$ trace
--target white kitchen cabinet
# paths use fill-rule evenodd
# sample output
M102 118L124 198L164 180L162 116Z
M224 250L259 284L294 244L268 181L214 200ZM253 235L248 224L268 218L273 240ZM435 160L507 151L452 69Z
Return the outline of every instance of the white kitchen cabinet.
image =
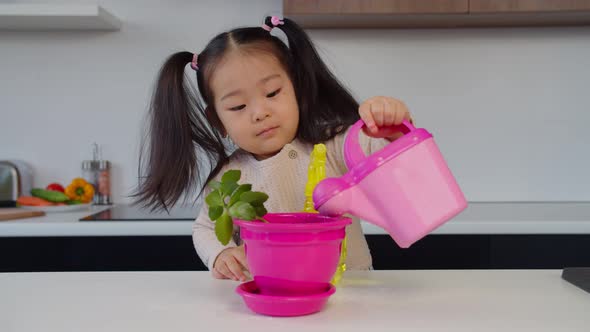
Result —
M115 31L120 29L122 25L122 21L110 12L99 5L89 4L0 4L0 30L25 31L66 30L96 30Z

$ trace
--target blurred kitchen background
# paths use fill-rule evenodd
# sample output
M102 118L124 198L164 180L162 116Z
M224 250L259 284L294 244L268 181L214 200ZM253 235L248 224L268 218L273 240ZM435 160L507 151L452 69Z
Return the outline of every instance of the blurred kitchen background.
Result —
M0 160L21 160L32 166L34 187L43 187L55 181L65 185L82 174L81 161L92 159L93 143L100 145L102 158L111 162L111 196L114 206L59 213L48 212L46 216L0 222L0 271L163 270L206 269L192 248L191 225L199 205L171 214L152 214L127 207L138 182L138 161L153 84L160 66L170 54L180 51L200 52L207 42L218 33L239 26L259 26L266 15L299 12L298 22L314 25L340 25L339 29L307 29L323 58L359 101L379 94L399 98L408 105L418 126L430 130L470 203L466 211L409 249L400 249L382 229L364 222L363 226L376 269L523 268L555 268L590 265L590 132L587 128L590 121L590 1L467 0L389 1L215 0L152 0L0 1ZM359 12L376 9L396 15L375 14L353 19ZM109 13L87 16L79 13L99 6ZM386 24L390 28L362 29L358 25ZM32 8L11 11L10 5L36 4ZM334 10L323 19L309 13ZM30 9L37 17L21 18ZM193 204L196 195L191 192L186 201ZM472 26L488 22L495 27ZM471 27L448 28L463 23ZM61 17L55 12L71 13Z
M359 100L376 95L392 96L404 100L413 113L418 125L432 131L469 201L590 201L590 176L589 129L590 27L563 27L434 29L314 29L308 30L325 60ZM279 0L223 1L88 0L66 1L44 0L45 4L99 4L123 22L119 31L0 31L0 155L2 159L21 159L34 167L34 186L44 186L53 181L66 182L80 173L80 161L92 158L92 143L101 144L104 158L112 162L112 198L115 203L129 203L128 195L137 183L139 146L152 87L159 67L169 54L183 50L199 52L215 34L236 26L259 25L266 14L282 14L283 2ZM36 1L1 1L0 3L32 3Z

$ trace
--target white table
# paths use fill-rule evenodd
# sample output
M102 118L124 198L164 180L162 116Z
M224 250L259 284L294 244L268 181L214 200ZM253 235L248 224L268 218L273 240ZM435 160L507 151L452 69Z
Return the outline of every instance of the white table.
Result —
M503 203L481 202L471 202L466 210L450 221L435 230L432 234L590 234L590 202L509 202ZM192 221L175 221L171 220L83 222L77 221L83 217L106 208L94 206L84 211L64 213L49 213L43 217L31 218L0 222L0 237L59 236L159 236L188 235L192 234ZM383 229L363 221L362 227L365 234L387 234Z
M385 271L347 272L335 295L331 297L324 311L308 316L289 318L280 318L261 316L250 312L234 290L237 283L212 279L208 272L109 272L87 273L0 273L0 331L9 332L60 331L142 331L271 331L275 332L306 331L337 332L352 331L535 331L590 331L590 295L560 278L561 270L454 270L450 271Z

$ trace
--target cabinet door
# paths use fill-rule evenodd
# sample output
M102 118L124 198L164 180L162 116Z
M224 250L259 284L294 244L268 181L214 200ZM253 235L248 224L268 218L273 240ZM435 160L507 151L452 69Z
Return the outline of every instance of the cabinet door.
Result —
M454 25L456 16L468 14L468 0L341 0L283 0L284 15L294 20L306 28L412 28L445 26Z
M466 13L468 9L468 0L422 0L418 1L412 0L332 0L328 1L324 0L283 0L284 12L286 16L293 15L309 14L313 15L348 14L431 14L454 13Z
M564 26L590 25L590 0L469 0L469 17L473 18L474 25L487 26Z
M528 26L563 26L590 25L590 0L428 0L283 0L284 15L294 20L305 28L446 28L469 27L505 27Z
M531 13L554 12L563 12L586 11L590 10L590 0L469 0L469 11L472 13Z

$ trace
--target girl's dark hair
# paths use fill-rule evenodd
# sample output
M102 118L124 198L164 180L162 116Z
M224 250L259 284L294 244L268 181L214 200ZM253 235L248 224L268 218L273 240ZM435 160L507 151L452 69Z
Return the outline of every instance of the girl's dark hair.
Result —
M213 95L208 82L216 66L227 52L236 49L271 53L280 62L292 81L298 104L300 119L296 137L302 141L314 144L329 140L359 119L357 102L332 74L317 53L307 34L294 22L285 18L282 25L275 26L284 32L288 41L288 46L277 37L260 27L239 28L216 35L198 56L198 68L196 76L200 97L184 77L185 66L193 60L193 52L179 52L172 55L166 60L158 75L150 110L147 155L140 154L139 170L145 172L134 195L135 203L154 209L167 208L174 205L184 193L188 193L198 185L201 195L204 185L218 174L222 166L228 162L229 157L224 138L224 130L213 106ZM202 184L199 175L203 171L210 172ZM264 24L272 27L271 18L267 17Z

